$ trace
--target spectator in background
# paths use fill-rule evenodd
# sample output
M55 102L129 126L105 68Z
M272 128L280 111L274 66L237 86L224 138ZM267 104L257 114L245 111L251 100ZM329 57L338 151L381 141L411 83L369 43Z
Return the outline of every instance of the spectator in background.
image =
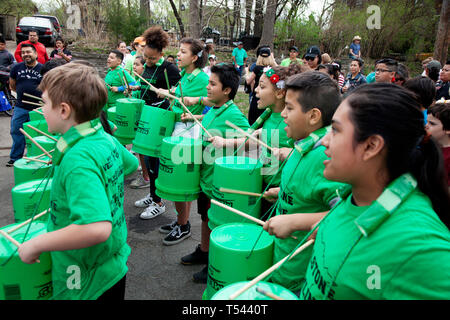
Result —
M349 49L349 58L353 59L360 58L361 58L361 53L360 49L361 49L360 45L361 41L361 37L357 36L356 35L353 39Z
M446 170L447 176L447 183L450 188L450 103L446 103L438 101L431 106L428 111L428 121L426 127L427 132L435 139L441 148L444 160L444 165Z
M437 93L436 94L436 100L444 99L445 100L449 100L450 98L450 60L447 60L445 64L440 73L440 79L436 84Z
M321 72L328 74L337 84L339 81L339 75L340 75L339 71L338 67L339 68L337 64L320 64L318 67L318 71Z
M306 59L307 64L312 70L316 70L316 69L321 62L322 62L321 58L321 54L320 49L316 46L310 46L304 56L305 61Z
M209 76L211 76L211 69L217 62L217 57L215 55L211 54L208 57L208 59L209 65L204 67L203 70Z
M68 62L64 59L60 58L55 58L46 62L42 67L40 72L43 77L48 71L49 71L52 69L65 64Z
M403 84L403 87L415 93L418 101L421 107L421 111L423 112L424 116L424 124L428 123L427 122L427 110L431 105L434 101L436 94L436 87L434 82L428 77L423 76L419 76L408 80Z
M168 55L166 59L166 61L173 64L174 62L175 64L175 57L172 55Z
M246 83L251 86L250 100L250 104L248 116L248 121L251 126L256 120L264 111L264 109L258 109L257 105L258 99L255 94L255 91L259 84L260 77L262 76L264 68L269 67L267 66L273 67L277 65L274 58L269 46L263 46L257 49L257 60L255 64L250 67L250 73L246 77Z
M294 63L303 64L302 60L298 58L299 52L299 51L298 47L294 46L291 46L289 49L289 57L281 61L280 66L288 67L291 63Z
M41 64L43 64L49 60L48 54L47 53L46 48L43 44L38 41L39 40L38 31L34 30L30 30L28 34L28 40L23 41L19 43L15 51L14 57L18 63L23 62L21 48L23 44L31 44L36 49L37 55L37 61Z
M395 75L398 69L398 63L396 60L388 58L382 58L384 59L377 60L375 63L375 82L380 83L378 82L391 83L395 81Z
M426 76L426 68L427 64L433 60L433 57L429 57L425 59L421 62L423 70L423 71L421 75L424 76Z
M12 54L7 50L6 49L6 42L4 36L0 34L0 82L2 83L6 83L9 77L10 71L15 62L15 60Z
M125 42L123 41L119 41L117 45L116 50L120 51L123 55L123 59L121 65L119 65L123 68L124 68L127 60L128 59L132 56L131 55L129 51Z
M328 53L323 53L321 56L322 64L329 64L333 61L332 60Z
M36 99L28 97L24 98L24 93L37 97L41 97L41 92L37 89L42 79L41 71L42 65L37 60L37 52L35 47L31 44L21 44L22 57L23 62L17 64L12 67L10 74L10 88L17 93L17 101L11 121L11 127L10 132L13 142L10 154L10 159L5 166L13 166L15 161L22 158L25 148L25 136L19 131L23 127L23 123L29 121L29 112L38 107L33 104L29 104L23 101L23 100L36 103L40 102Z
M237 48L234 48L233 52L232 53L232 60L235 67L238 71L240 75L241 77L243 69L247 66L247 60L248 56L246 51L243 47L243 44L240 40L237 44Z
M55 48L50 54L50 59L63 59L67 62L70 62L72 58L71 52L68 50L65 42L62 37L58 37L55 41Z
M135 59L139 56L143 56L143 52L145 47L145 41L143 37L138 37L134 39L133 43L134 49L135 47L134 55L131 53L127 60L126 60L124 69L134 77L133 71L133 67Z
M339 61L334 61L332 64L336 66L337 69L339 74L338 83L339 88L340 90L343 86L345 82L345 77L342 73L341 68L342 70L341 62Z
M436 83L439 79L440 71L442 67L440 62L436 60L431 60L426 66L426 70L425 68L426 75Z
M348 95L355 89L359 86L366 83L366 79L365 78L363 74L362 76L361 70L363 65L363 61L361 59L357 58L358 59L353 59L350 65L350 72L347 76L345 83L341 91L345 97Z
M395 75L395 79L394 83L401 86L409 79L409 72L407 68L404 64L400 63L399 62L397 71Z

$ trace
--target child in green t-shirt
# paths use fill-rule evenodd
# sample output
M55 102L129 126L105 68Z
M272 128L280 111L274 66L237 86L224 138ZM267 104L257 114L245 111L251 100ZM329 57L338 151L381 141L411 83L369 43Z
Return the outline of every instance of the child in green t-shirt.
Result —
M173 93L176 97L183 98L183 103L189 97L207 96L207 88L209 77L202 69L206 64L208 56L208 48L205 48L202 42L196 39L190 38L183 38L180 42L180 48L177 55L178 65L181 70L181 78ZM174 245L182 241L191 235L191 226L189 220L191 206L192 202L183 202L179 201L174 203L177 214L177 224L172 226L175 231L178 231L178 237L166 236L163 240L163 245ZM170 106L176 115L174 130L171 136L177 136L188 137L198 139L200 134L200 128L195 122L185 121L183 114L187 113L181 104L175 99ZM189 110L193 115L201 115L204 108L203 103L199 102L187 105ZM162 226L159 231L163 233L168 233L167 226ZM162 93L168 90L160 89Z
M239 75L236 69L232 65L220 64L211 67L211 76L207 87L208 93L207 99L212 107L205 115L202 121L203 127L213 135L221 135L230 134L232 130L226 123L227 120L244 130L249 128L248 120L233 102L239 86ZM200 172L200 184L202 193L197 201L198 207L198 212L201 216L201 242L194 252L181 258L182 264L200 264L207 263L209 247L209 239L211 231L208 225L208 210L210 206L210 200L212 196L213 178L214 160L224 155L224 149L216 149L211 143L212 138L208 137L207 133L202 130L202 138L205 145ZM207 266L194 275L194 281L199 282L206 283L208 270Z
M123 58L123 53L117 50L112 50L109 55L107 61L108 71L106 75L104 80L108 91L108 99L106 109L115 105L116 100L125 97L124 93L127 88L127 83L125 82L125 78L129 86L135 86L136 82L132 76L121 67L121 65Z
M342 199L319 224L312 256L306 274L306 281L301 291L300 299L346 299L350 300L369 299L379 300L430 299L448 299L450 295L450 197L446 184L440 149L435 140L426 133L423 123L423 116L418 102L409 90L393 84L378 83L358 88L341 103L333 117L331 131L323 140L326 155L324 175L327 179L348 183L340 192Z
M327 180L323 175L324 166L323 162L326 158L321 140L327 131L332 116L340 101L340 94L336 83L326 75L317 71L311 71L295 75L287 79L286 84L287 91L285 101L285 107L281 115L287 125L285 129L288 137L296 141L295 149L282 169L280 187L270 189L264 193L268 199L278 197L276 208L276 216L268 220L263 227L271 234L276 235L274 247L274 262L277 262L291 253L305 236L313 224L319 221L337 201L338 197L336 191L343 184ZM278 283L293 291L298 291L302 284L311 253L310 248L285 263L272 274L271 281ZM288 237L292 235L298 239Z
M123 208L124 186L124 176L137 170L138 160L112 136L104 132L97 118L107 99L107 93L102 80L93 68L75 63L71 63L51 70L45 75L39 87L43 94L44 105L43 110L49 131L62 134L56 145L52 160L55 170L50 194L51 212L47 227L48 232L22 244L19 249L19 255L24 263L35 263L42 252L51 252L52 266L53 299L95 299L108 297L123 300L125 287L125 277L128 269L126 263L131 250L127 243L127 227Z
M253 136L272 148L272 153L265 147L260 147L259 159L263 164L261 171L263 178L265 189L270 184L271 187L278 187L281 179L281 174L279 157L283 159L291 152L292 146L285 130L286 124L281 114L285 106L285 99L286 93L285 82L289 76L305 71L304 67L294 64L289 67L267 67L260 78L258 86L255 91L258 102L257 108L269 110L262 114L251 129ZM217 148L236 146L241 146L244 142L247 151L258 150L258 145L252 140L247 138L225 139L219 136L215 136L212 140L213 145ZM263 219L270 208L270 204L263 198L262 207ZM262 128L257 128L262 125Z

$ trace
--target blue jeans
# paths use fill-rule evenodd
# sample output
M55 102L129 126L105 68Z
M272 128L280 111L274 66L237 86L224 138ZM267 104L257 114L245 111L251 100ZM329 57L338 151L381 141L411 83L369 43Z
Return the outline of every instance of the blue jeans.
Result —
M24 109L20 107L15 107L13 115L11 119L11 127L10 132L13 142L10 154L10 159L14 161L19 160L23 156L25 148L25 136L21 133L19 129L23 127L23 123L28 122L30 118L29 117L29 110Z

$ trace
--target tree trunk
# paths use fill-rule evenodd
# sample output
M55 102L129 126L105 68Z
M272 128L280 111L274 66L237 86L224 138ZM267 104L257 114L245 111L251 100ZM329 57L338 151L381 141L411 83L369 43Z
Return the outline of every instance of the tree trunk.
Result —
M447 55L448 49L450 42L450 34L449 30L450 26L450 0L443 0L441 10L439 23L435 43L434 48L434 52L433 56L436 60L440 61L443 66L447 59Z
M199 5L198 0L190 0L189 3L189 19L190 33L190 37L196 39L200 38L201 33L200 29L199 12Z
M264 6L264 0L254 0L256 1L255 12L254 34L255 36L260 37L262 36L262 32L263 28L264 20L263 10Z
M182 38L186 37L185 36L185 31L183 23L180 15L177 9L173 0L169 0L169 2L171 6L176 19L179 26L181 37Z
M253 4L253 0L245 0L246 17L245 20L245 31L247 35L250 35L251 31L251 16Z
M140 13L141 17L145 19L147 27L149 25L150 15L150 10L149 1L147 0L140 0Z
M275 23L276 11L277 1L275 0L267 0L267 5L266 12L264 16L264 22L263 26L262 35L260 42L261 45L269 45L273 51L274 44L273 46L274 34L274 27Z

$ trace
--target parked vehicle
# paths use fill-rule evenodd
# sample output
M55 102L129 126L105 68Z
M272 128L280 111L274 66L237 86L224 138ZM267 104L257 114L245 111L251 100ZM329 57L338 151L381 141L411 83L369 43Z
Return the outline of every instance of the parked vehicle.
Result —
M50 20L46 18L36 17L23 17L19 22L16 28L16 40L17 44L28 39L28 34L29 30L38 31L39 41L40 42L47 46L54 46L55 41L59 34L58 33Z
M61 26L57 17L53 16L47 15L34 14L33 17L37 17L46 18L50 20L55 28L58 34L61 34Z

